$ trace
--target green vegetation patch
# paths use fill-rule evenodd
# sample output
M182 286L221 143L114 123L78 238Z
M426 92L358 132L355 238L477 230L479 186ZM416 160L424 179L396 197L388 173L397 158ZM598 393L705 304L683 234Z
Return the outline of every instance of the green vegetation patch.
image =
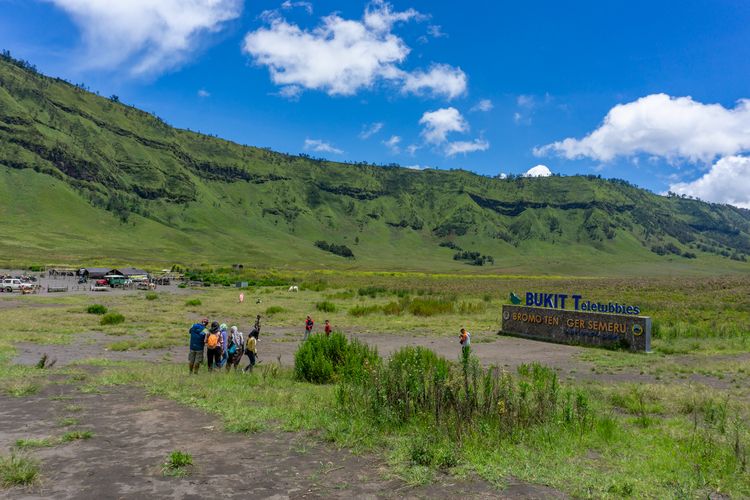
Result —
M356 340L349 340L342 333L335 332L329 336L321 335L313 335L301 345L295 354L294 374L297 380L310 382L318 384L327 384L341 379L352 380L362 378L367 371L381 362L376 349Z
M103 315L107 313L108 309L106 306L99 304L93 304L89 306L88 306L86 311L90 314Z
M10 456L4 456L0 457L0 480L4 487L19 486L24 486L32 484L38 478L39 472L39 462L33 459L22 455L11 454Z
M123 323L125 321L125 317L120 313L110 312L104 315L103 315L100 321L100 325L115 325Z
M162 466L162 472L164 476L181 477L187 477L190 473L190 468L193 464L193 459L191 454L177 450L170 452Z

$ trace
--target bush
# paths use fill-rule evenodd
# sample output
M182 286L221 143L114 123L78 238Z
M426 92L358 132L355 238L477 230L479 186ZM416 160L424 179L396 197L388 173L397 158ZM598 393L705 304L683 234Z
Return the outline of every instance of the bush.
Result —
M202 301L200 299L196 298L192 299L190 299L185 302L185 305L189 307L200 306L202 305Z
M270 306L265 310L266 315L272 315L281 313L286 311L287 310L282 307L278 306Z
M454 304L453 300L428 298L417 298L408 303L408 308L409 312L416 316L431 316L441 314L449 314L454 312Z
M114 325L122 323L125 321L125 317L119 313L111 312L106 314L101 318L100 323L102 325Z
M101 315L106 314L108 310L106 306L99 304L94 304L87 307L87 313L92 314Z
M188 453L177 450L175 450L168 455L166 460L162 467L162 471L163 475L167 476L184 477L189 475L189 467L192 466L193 462L192 456Z
M294 375L297 380L321 384L331 383L337 380L361 380L371 368L379 366L380 360L376 350L356 340L349 341L343 334L335 332L330 336L318 335L311 336L300 346L295 355Z
M148 292L145 296L146 300L152 301L158 299L158 294L153 292Z
M330 244L322 240L315 241L315 246L325 251L344 257L354 259L355 257L351 249L345 245Z
M388 362L367 372L370 377L351 382L344 381L337 389L336 396L339 407L351 412L357 411L369 416L376 425L399 426L412 422L429 425L435 433L460 442L467 417L471 415L472 429L480 429L489 436L516 436L525 429L540 425L553 424L565 429L581 432L592 425L590 405L584 393L560 388L555 371L538 364L520 365L516 378L497 367L483 368L475 357L467 353L459 363L451 363L428 349L421 347L405 347L394 353ZM437 460L425 452L425 446L415 446L412 458L415 462L443 466L455 462L455 456Z
M329 301L325 301L321 302L316 303L316 309L320 311L327 312L331 313L336 311L337 308L336 308L335 304Z
M8 457L0 457L0 481L4 487L29 485L35 481L39 473L39 467L37 461L27 457L12 454Z
M383 287L370 286L362 288L358 289L358 296L368 296L371 298L376 298L378 294L382 294L386 293L386 289Z
M371 306L356 306L348 309L348 314L356 317L361 317L377 313L382 309L376 305Z

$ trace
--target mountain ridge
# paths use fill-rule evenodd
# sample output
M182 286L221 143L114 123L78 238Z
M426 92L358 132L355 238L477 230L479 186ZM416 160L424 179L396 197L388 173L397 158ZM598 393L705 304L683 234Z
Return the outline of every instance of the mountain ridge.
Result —
M750 210L689 199L658 196L624 181L587 176L500 179L484 177L464 170L423 170L336 162L270 151L171 127L158 117L121 103L115 97L103 98L62 80L40 75L32 66L4 53L0 60L0 231L7 236L0 243L0 262L72 262L127 258L142 263L222 264L247 261L256 266L318 267L476 272L477 268L455 257L457 249L440 245L447 242L466 252L492 256L495 264L482 266L482 272L504 273L545 268L545 272L582 271L578 258L602 265L657 270L665 265L674 271L719 269L745 271L750 250ZM355 258L344 258L315 246L316 240L350 248Z

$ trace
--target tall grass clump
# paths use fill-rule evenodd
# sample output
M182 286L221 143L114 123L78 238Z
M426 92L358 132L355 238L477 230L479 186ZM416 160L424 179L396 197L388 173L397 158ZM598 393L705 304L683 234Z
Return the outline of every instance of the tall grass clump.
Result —
M87 313L91 314L102 315L106 314L108 310L106 306L99 304L93 304L87 307Z
M158 294L154 292L149 292L145 294L145 299L151 301L158 299Z
M103 325L114 325L122 323L125 321L125 317L122 314L114 312L110 312L101 317L100 324Z
M386 288L377 286L370 286L366 287L360 288L359 287L358 294L361 298L366 296L374 299L380 294L386 293Z
M202 305L202 301L200 299L196 298L192 299L190 299L185 302L185 305L189 307L201 306Z
M455 301L443 298L415 298L408 303L408 311L415 316L430 316L453 313L455 309Z
M380 365L380 359L376 350L363 343L356 340L348 340L343 334L335 332L329 336L319 335L313 335L301 345L295 354L294 375L297 380L321 384L331 383L338 380L355 381L363 381L370 370Z
M355 317L361 317L373 314L380 312L381 307L376 305L369 306L355 306L348 309L348 314Z
M327 312L331 313L336 311L337 308L335 304L329 301L324 301L316 303L316 309L323 312Z
M265 311L266 315L272 315L284 312L286 311L283 307L279 306L270 306Z
M587 396L580 392L562 389L554 371L537 363L520 366L515 376L497 367L483 368L475 357L467 353L459 363L452 363L423 347L405 347L394 353L388 362L369 371L363 383L343 382L337 389L337 403L342 410L358 411L371 419L374 424L389 427L400 427L409 422L432 426L437 432L459 442L468 430L479 429L491 436L503 438L516 436L525 429L554 422L564 427L582 430L591 426L591 411Z
M39 466L36 460L23 456L12 454L10 456L4 457L0 457L0 482L4 487L29 485L37 479L39 472Z

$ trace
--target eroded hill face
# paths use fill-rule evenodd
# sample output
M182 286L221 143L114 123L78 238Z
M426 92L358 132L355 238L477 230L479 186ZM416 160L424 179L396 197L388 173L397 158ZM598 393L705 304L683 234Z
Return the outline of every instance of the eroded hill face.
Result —
M56 79L44 77L15 61L0 58L0 241L0 260L21 263L119 259L144 263L243 263L259 266L322 267L440 271L456 270L580 274L631 273L664 269L742 270L750 267L743 261L750 252L750 211L692 200L660 197L624 182L587 177L492 179L460 171L426 171L335 163L245 146L171 127L156 117Z

